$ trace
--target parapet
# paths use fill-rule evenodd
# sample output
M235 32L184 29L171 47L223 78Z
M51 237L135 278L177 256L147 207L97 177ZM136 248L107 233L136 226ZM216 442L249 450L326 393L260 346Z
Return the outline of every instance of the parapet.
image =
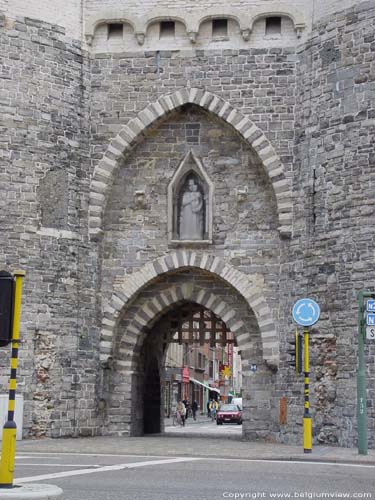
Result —
M92 47L96 35L104 41L110 38L115 32L118 39L126 40L127 49L135 50L132 40L139 46L144 46L148 49L173 48L173 43L178 49L182 45L187 46L212 47L212 43L233 41L229 46L247 47L248 43L258 39L261 29L267 46L267 40L280 38L286 40L294 45L302 35L306 27L306 23L303 13L294 7L284 4L267 2L267 5L254 7L250 9L242 7L222 7L181 11L174 9L163 10L159 9L150 10L147 14L140 17L131 14L123 9L107 9L99 11L87 19L85 26L85 36L87 44ZM169 43L164 43L167 38ZM268 24L270 28L267 33Z

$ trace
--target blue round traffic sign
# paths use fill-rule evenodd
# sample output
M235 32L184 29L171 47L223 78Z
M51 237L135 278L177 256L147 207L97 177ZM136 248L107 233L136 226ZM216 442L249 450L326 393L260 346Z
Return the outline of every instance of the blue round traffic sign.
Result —
M318 304L313 300L308 298L304 298L299 300L294 304L292 312L293 318L296 323L302 326L310 326L316 323L320 316L320 308Z

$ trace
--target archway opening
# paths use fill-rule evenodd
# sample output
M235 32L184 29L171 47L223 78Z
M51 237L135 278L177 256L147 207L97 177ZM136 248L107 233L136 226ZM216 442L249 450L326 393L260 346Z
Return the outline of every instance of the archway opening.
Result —
M220 381L219 370L227 363L229 338L241 359L243 408L242 438L248 440L260 438L274 439L279 429L277 414L279 404L276 383L276 372L270 363L274 358L270 357L269 336L262 336L260 325L267 310L265 302L258 299L253 308L236 288L214 272L212 268L221 269L219 259L208 256L204 259L195 254L182 254L177 260L166 257L165 266L161 264L153 269L161 274L131 298L126 306L121 308L121 298L114 299L113 306L120 312L114 337L113 356L108 367L108 383L103 383L103 398L108 401L105 417L104 433L113 434L127 434L133 436L141 436L149 432L164 432L170 422L173 405L179 396L184 397L182 377L184 365L181 360L173 367L166 363L169 346L174 344L190 367L189 356L197 360L198 371L189 373L189 379L185 382L189 388L188 396L198 400L200 413L206 413L204 394L209 397L225 394L227 402L232 388ZM212 352L204 359L200 343L207 343L209 350L211 340L223 347L224 355L213 356ZM207 333L201 337L201 324L207 322L202 331L211 329L213 318L215 318L215 338ZM187 262L186 266L166 272L160 272L167 267L178 266L179 262ZM151 397L148 386L156 380L158 385L153 393L156 397ZM212 377L210 373L210 361L215 364L217 377ZM244 278L240 283L247 295L252 290L250 282L246 290ZM155 418L144 415L148 404L152 408L151 413ZM187 326L186 338L179 326L185 322ZM134 276L131 287L139 286L140 280ZM119 297L129 292L123 287L118 290ZM238 276L232 272L229 277L238 283ZM145 422L146 417L156 422L155 426ZM145 399L155 400L157 404L145 403ZM188 265L194 255L194 267ZM177 333L176 342L171 342L172 336ZM182 335L178 343L179 327ZM166 366L172 368L168 376ZM220 328L221 322L225 325L226 329Z
M176 413L179 401L183 401L186 411L186 420L189 424L189 432L193 433L191 423L197 423L195 427L199 432L212 431L217 423L212 407L217 409L233 400L241 398L242 384L241 360L235 337L223 320L211 310L197 303L185 301L166 312L150 329L144 341L141 353L144 376L144 413L143 426L144 434L172 431L176 423ZM242 413L239 412L238 420L227 417L226 422L242 425ZM241 428L238 428L237 436L241 436Z

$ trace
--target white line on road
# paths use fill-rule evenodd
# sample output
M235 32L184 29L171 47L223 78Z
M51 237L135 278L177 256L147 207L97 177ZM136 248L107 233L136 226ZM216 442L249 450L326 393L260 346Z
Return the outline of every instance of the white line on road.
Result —
M17 464L18 467L31 466L55 467L91 467L95 468L102 467L101 465L95 464L69 464L49 463L25 463L21 462L23 463Z
M359 464L349 463L331 462L309 461L298 460L280 459L243 459L221 458L217 458L201 457L201 460L220 461L224 461L235 462L237 461L242 462L269 463L275 463L288 465L289 464L297 465L322 466L320 465L329 466L352 467L356 467L375 468L375 465L371 464Z
M326 462L315 460L291 460L287 458L283 459L261 459L221 457L215 457L202 456L198 457L186 457L186 460L200 460L221 461L248 462L271 463L290 464L313 465L317 466L321 465L355 467L375 468L374 464L361 463L333 462ZM136 458L152 458L167 459L171 456L161 455L148 455L126 454L112 454L92 453L52 452L27 452L28 457L15 457L18 458L31 458L30 455L42 457L47 455L50 456L68 456L75 457L84 456L105 457Z
M90 456L99 457L135 457L142 458L140 457L153 458L163 458L167 459L172 457L165 455L154 455L146 454L148 455L134 454L113 454L99 453L101 452L95 453L87 453L65 452L27 452L27 456L16 456L16 458L30 458L33 456L37 456L41 457L48 456L67 456L82 457L80 456L86 457Z
M158 465L162 465L172 463L185 462L189 461L202 460L199 458L188 458L181 457L165 460L157 460L133 463L129 464L129 463L106 466L94 469L89 469L77 470L62 472L51 474L46 474L37 476L33 476L21 478L17 478L16 481L18 483L27 483L36 481L60 478L82 475L91 474L101 472L106 472L115 471L140 467L147 466Z

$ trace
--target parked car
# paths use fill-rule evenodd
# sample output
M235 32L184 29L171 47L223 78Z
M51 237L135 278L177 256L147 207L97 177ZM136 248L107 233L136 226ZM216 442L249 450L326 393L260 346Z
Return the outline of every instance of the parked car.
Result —
M232 422L236 423L241 426L242 422L242 413L238 406L234 404L223 404L219 409L217 413L216 418L217 425L221 425L224 423L228 423Z

